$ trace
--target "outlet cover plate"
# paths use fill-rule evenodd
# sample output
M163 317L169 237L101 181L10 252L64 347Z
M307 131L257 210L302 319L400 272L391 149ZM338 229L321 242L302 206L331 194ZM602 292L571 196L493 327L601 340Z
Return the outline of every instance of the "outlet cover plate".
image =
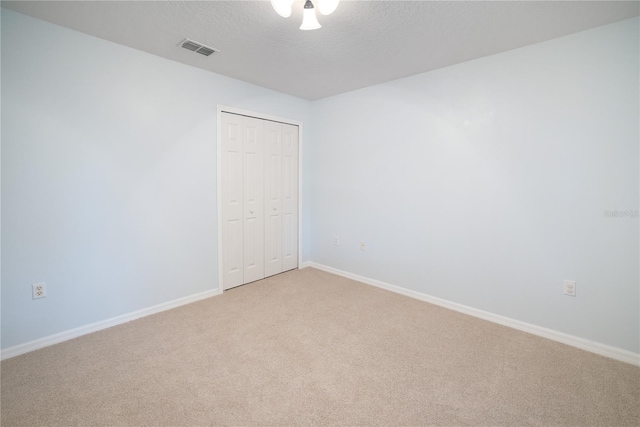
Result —
M564 295L572 296L576 296L576 283L575 281L565 280L564 283Z
M32 285L32 295L33 299L37 299L46 297L46 283L44 282L39 282L41 283L36 283Z

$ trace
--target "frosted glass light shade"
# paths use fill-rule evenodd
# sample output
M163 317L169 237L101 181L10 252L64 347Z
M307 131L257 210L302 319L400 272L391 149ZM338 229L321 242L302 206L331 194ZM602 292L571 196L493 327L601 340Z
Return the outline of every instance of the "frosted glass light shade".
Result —
M339 0L319 0L318 6L319 12L323 15L328 15L334 12L338 6L339 2Z
M312 30L321 28L321 26L317 19L314 8L305 8L303 11L303 19L302 23L300 27L301 30Z
M287 18L291 15L292 11L292 5L295 0L271 0L272 6L277 13L281 16Z

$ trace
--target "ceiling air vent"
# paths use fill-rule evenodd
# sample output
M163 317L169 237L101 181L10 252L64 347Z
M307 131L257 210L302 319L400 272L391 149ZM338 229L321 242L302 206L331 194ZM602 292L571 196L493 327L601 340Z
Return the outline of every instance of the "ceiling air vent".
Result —
M198 53L205 56L209 56L215 52L219 52L218 50L195 41L188 39L184 39L180 44L180 46L191 51Z

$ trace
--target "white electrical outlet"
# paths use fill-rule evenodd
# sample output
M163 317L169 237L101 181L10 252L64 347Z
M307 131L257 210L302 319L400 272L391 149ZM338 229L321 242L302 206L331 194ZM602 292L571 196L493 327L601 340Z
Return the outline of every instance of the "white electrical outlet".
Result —
M364 242L360 242L360 250L362 251L366 251L366 243Z
M576 296L576 283L575 281L565 280L564 283L564 294L570 296Z
M334 236L334 243L332 244L337 245L341 244L339 242L339 238L338 236Z
M46 283L44 282L40 282L42 283L37 283L32 285L32 293L33 299L36 299L46 297Z

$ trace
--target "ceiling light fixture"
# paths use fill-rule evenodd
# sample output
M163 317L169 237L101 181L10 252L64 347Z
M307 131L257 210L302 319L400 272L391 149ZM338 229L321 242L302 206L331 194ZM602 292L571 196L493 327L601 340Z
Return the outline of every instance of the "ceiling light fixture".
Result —
M303 11L303 20L301 25L299 28L302 30L312 30L321 28L321 26L317 19L314 6L311 0L306 0Z
M279 15L287 19L291 14L292 10L292 5L294 0L271 0L272 6Z
M303 11L303 20L300 29L303 30L311 30L321 28L321 26L317 19L314 6L311 0L306 0ZM276 12L281 16L287 18L291 16L294 0L271 0L271 3ZM334 12L339 4L339 0L316 0L319 10L322 15L328 15Z

